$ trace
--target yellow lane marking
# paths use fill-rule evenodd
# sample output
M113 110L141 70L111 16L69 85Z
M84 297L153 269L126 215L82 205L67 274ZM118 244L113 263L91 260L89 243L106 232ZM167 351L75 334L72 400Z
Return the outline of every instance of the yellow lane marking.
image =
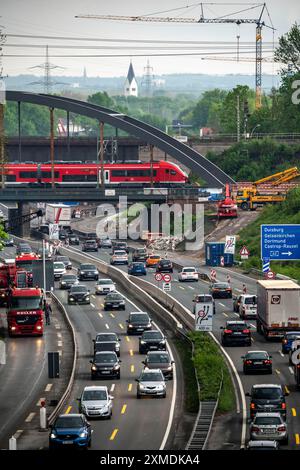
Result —
M131 365L131 372L133 373L135 369L134 365Z
M127 335L126 337L126 341L129 342L130 342L130 339Z
M285 392L288 394L290 394L290 392L287 386L285 384Z
M112 313L110 313L110 316L113 318L115 318L115 315Z
M129 353L130 351L130 356L133 356L133 350L131 348L130 350Z
M124 404L121 411L121 414L125 414L127 406L128 405Z
M114 430L111 435L110 438L110 440L114 440L117 433L118 433L118 429L114 429Z
M276 369L276 373L279 375L281 373L280 370Z
M123 325L120 323L119 322L119 327L122 329L124 329Z
M229 316L224 312L222 312L223 315L227 317Z
M103 303L99 304L102 306L100 307L104 307L104 304Z
M298 445L300 445L300 439L299 434L295 434L295 438L297 446Z
M99 318L103 318L103 317L102 313L99 312L98 315L101 317Z
M133 384L130 383L128 386L128 391L130 392L132 389Z
M66 410L65 414L69 414L72 408L72 406L68 406L67 410Z
M292 414L295 418L297 416L296 409L294 408L292 408Z

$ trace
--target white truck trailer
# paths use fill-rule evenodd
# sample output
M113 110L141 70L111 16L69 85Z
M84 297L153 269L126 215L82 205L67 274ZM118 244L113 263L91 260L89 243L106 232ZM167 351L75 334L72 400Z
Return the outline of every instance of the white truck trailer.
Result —
M46 204L45 219L48 223L53 224L57 224L60 226L70 226L71 218L71 210L72 210L70 206L63 204Z
M277 338L281 338L286 331L300 331L300 286L291 280L262 280L257 282L257 331L265 336L266 339Z

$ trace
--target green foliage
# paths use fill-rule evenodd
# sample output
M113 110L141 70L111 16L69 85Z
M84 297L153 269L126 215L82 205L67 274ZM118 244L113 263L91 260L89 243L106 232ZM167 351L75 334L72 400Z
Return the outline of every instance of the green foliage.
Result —
M243 245L246 245L250 252L250 256L248 260L243 262L243 266L246 270L253 267L261 270L260 236L260 228L261 224L278 224L282 223L287 224L300 224L300 188L298 187L288 193L286 200L279 204L266 206L256 220L239 232L239 239L237 245L237 253ZM300 281L300 261L288 261L286 262L271 262L271 269L278 273L284 274Z
M2 244L1 240L4 240L8 238L8 234L5 231L2 223L0 221L0 249L1 251L4 247L3 242Z
M296 22L292 27L289 32L279 38L279 45L275 51L274 58L275 56L275 61L283 63L287 66L282 72L284 74L292 72L300 72L300 66L299 62L300 52L300 30L299 26Z

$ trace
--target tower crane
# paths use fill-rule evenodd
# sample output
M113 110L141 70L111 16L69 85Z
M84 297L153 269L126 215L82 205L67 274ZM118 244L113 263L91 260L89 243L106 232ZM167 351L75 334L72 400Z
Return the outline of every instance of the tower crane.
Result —
M84 14L75 16L74 18L127 21L158 22L194 24L234 24L238 25L245 24L256 24L256 36L255 40L256 48L255 71L255 78L256 96L255 105L256 109L261 108L262 82L262 29L264 25L274 30L273 25L269 26L262 20L265 10L271 20L266 4L267 3L251 4L252 6L233 13L214 18L208 18L204 16L204 5L225 5L221 3L205 3L201 2L192 5L164 11L160 13L167 13L171 11L189 8L197 6L201 6L201 14L199 18L185 17L153 16L153 14L142 16L129 16L107 15L102 15ZM251 10L258 7L262 7L258 18L228 18L234 14ZM238 5L238 3L234 3L234 5Z

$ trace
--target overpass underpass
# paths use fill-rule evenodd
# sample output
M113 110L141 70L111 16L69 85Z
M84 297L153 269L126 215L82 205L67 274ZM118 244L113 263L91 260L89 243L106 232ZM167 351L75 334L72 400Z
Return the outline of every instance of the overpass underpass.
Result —
M189 168L192 172L205 180L211 187L222 187L227 183L234 183L234 180L222 170L203 156L194 150L158 129L143 122L104 107L69 98L55 96L51 95L30 93L18 91L6 91L6 100L22 103L25 102L63 110L69 112L86 116L108 124L116 128L121 129L130 134L136 136L161 149L161 150Z

